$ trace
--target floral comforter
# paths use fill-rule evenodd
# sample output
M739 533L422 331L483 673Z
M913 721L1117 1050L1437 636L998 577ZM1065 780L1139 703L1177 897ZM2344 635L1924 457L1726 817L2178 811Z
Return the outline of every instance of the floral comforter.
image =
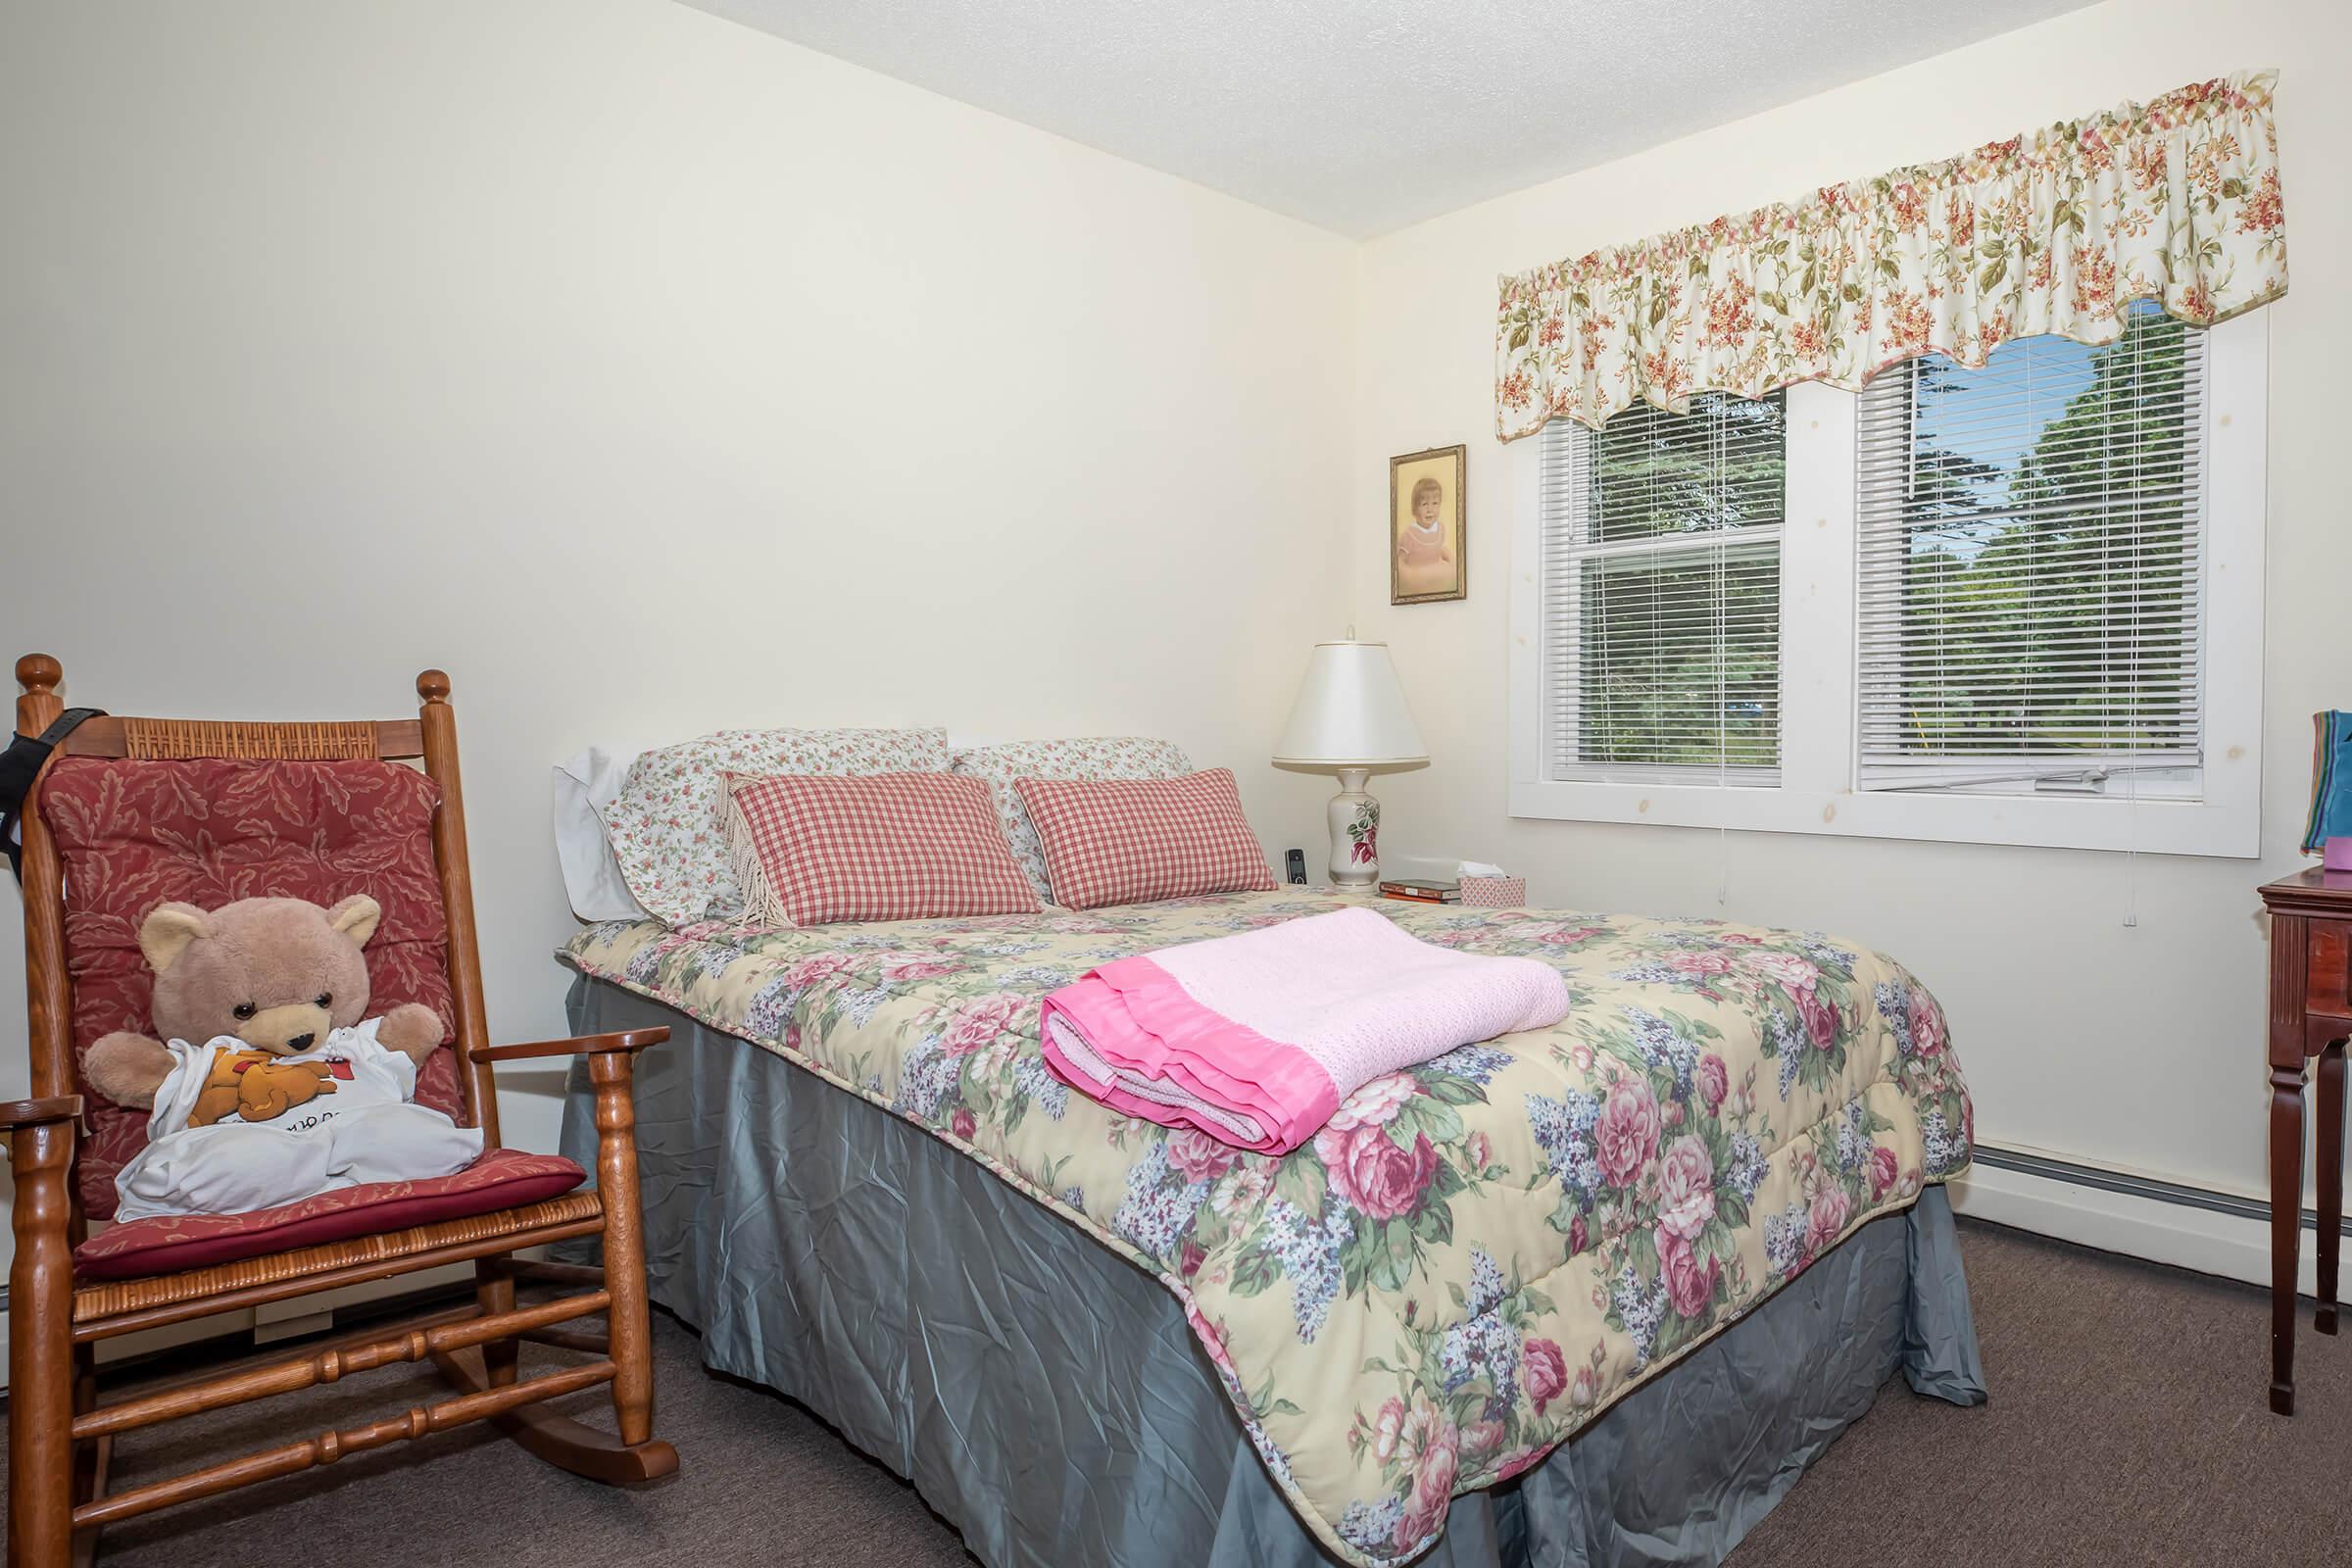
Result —
M1350 1563L1389 1564L1413 1556L1442 1531L1449 1498L1523 1471L1626 1393L1753 1307L1866 1220L1901 1208L1969 1162L1973 1115L1936 1003L1893 960L1837 939L1706 921L1381 904L1380 910L1422 939L1469 952L1541 957L1566 977L1574 1004L1560 1025L1471 1046L1362 1087L1310 1144L1277 1159L1113 1113L1052 1077L1037 1048L1039 998L1106 959L1330 910L1337 903L1291 890L1090 911L785 930L618 921L585 929L562 955L579 970L665 1002L916 1121L1151 1271L1179 1298L1269 1470L1315 1535Z

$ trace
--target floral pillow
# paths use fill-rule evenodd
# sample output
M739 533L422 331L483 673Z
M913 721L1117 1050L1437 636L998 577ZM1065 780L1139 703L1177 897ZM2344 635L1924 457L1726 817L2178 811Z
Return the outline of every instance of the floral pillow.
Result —
M955 754L954 770L986 780L1007 843L1042 902L1053 903L1051 884L1040 840L1014 783L1020 777L1074 781L1148 780L1180 777L1195 771L1185 754L1171 743L1144 737L1103 737L1011 742L959 750Z
M732 867L725 822L725 775L857 775L880 773L935 773L948 771L950 749L944 728L724 730L640 755L632 764L619 794L602 812L613 855L632 895L649 913L673 926L740 910L744 896Z

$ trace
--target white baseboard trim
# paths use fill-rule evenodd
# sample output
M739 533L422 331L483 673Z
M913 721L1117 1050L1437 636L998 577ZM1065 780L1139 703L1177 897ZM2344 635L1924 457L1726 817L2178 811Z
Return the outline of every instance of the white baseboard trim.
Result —
M1949 1187L1955 1212L2104 1250L2267 1287L2272 1274L2268 1217L2127 1192L1980 1161ZM2309 1296L2315 1291L2316 1232L2307 1223L2300 1228L2299 1293Z

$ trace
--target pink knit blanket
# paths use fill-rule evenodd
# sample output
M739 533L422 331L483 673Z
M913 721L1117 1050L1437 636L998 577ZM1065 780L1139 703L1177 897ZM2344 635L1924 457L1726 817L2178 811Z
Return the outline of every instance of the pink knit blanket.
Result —
M1050 1068L1072 1086L1120 1111L1175 1127L1192 1127L1230 1145L1269 1152L1287 1152L1313 1137L1352 1090L1373 1079L1503 1033L1551 1027L1567 1013L1570 997L1558 972L1536 959L1459 954L1416 940L1371 908L1350 908L1107 962L1044 998L1041 1045Z

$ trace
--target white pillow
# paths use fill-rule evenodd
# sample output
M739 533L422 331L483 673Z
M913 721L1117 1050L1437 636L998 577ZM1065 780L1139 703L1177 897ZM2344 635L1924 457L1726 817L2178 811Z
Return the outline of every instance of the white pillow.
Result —
M552 815L558 855L568 902L579 919L586 921L645 919L648 913L631 893L613 854L602 813L619 796L628 769L641 748L592 746L552 769Z
M950 750L944 728L915 729L727 730L641 754L629 766L621 791L601 813L617 867L635 901L656 918L674 926L741 910L744 895L731 863L726 830L724 775L843 774L949 771Z
M1146 737L1101 737L1011 742L959 749L955 755L953 770L986 779L1008 845L1044 904L1054 904L1042 845L1014 784L1019 777L1081 781L1163 779L1188 775L1195 770L1183 752L1171 743Z

